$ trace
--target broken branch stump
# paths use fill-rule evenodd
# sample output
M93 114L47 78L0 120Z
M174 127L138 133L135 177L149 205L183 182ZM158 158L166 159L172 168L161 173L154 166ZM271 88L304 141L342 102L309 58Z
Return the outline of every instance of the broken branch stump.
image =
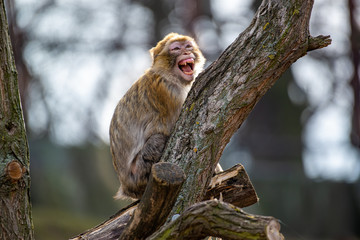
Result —
M207 200L215 198L221 199L220 194L222 197L222 201L230 203L241 208L246 207L258 202L258 198L255 190L244 168L241 164L238 164L225 171L221 172L217 174L212 178L209 186L203 200Z

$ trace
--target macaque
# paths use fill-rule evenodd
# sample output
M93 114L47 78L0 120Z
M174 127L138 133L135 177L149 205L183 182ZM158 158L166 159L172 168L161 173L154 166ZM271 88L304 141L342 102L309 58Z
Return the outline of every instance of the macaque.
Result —
M114 199L127 198L139 199L143 194L147 184L152 165L160 160L168 138L179 116L182 106L196 76L202 71L205 60L194 39L187 36L180 35L175 33L170 33L153 48L149 51L152 57L152 66L136 81L119 102L114 112L110 126L110 145L113 163L121 185Z

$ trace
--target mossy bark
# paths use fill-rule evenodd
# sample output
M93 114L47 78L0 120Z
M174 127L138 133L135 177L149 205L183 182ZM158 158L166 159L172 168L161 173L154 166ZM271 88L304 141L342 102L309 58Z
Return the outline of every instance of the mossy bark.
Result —
M280 225L276 219L272 217L254 215L243 212L241 209L227 203L215 199L213 200L204 201L193 205L184 211L179 217L163 227L152 235L145 239L150 240L184 240L182 239L191 240L204 239L208 236L219 237L223 239L240 240L284 240L283 236L279 231Z
M29 193L30 184L29 165L29 151L20 101L18 86L17 73L14 60L8 31L8 27L4 4L4 0L0 0L0 101L0 173L0 239L33 239L33 230L31 214L31 207Z
M202 200L206 191L215 167L220 158L225 147L234 133L242 124L261 97L267 92L286 69L299 58L306 55L307 51L327 46L332 41L327 37L311 37L309 33L309 23L313 0L264 0L255 15L249 27L223 52L221 56L199 75L194 84L184 105L183 110L168 143L161 160L171 162L180 166L187 175L186 179L173 210L168 219L169 221L172 215L180 213L186 208Z

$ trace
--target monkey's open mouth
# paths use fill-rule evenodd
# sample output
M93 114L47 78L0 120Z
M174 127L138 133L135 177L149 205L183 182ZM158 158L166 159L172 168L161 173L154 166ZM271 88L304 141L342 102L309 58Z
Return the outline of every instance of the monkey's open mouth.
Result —
M193 58L189 58L187 59L181 60L178 64L179 69L185 74L187 75L191 75L195 72L193 70L194 68L194 60Z

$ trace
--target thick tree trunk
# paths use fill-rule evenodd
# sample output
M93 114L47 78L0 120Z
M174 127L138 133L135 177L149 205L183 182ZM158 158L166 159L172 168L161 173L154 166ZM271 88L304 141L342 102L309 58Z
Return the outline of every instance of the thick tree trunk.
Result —
M350 40L352 60L353 70L353 75L350 84L352 88L354 101L353 105L352 122L351 138L352 144L356 147L360 149L360 70L359 72L360 64L360 43L359 45L360 37L360 28L356 20L356 2L353 0L348 0L348 5L350 21L350 27L351 31L350 36Z
M223 52L221 56L202 73L197 78L184 105L183 110L167 145L161 161L176 163L188 175L168 220L175 214L180 213L186 208L202 200L209 184L215 167L220 158L225 147L234 133L241 125L259 100L290 65L309 51L330 45L331 40L326 37L312 38L309 33L309 23L313 0L264 0L255 15L249 27Z
M0 101L1 99L0 108L0 172L0 239L33 239L33 231L31 213L31 206L29 198L30 179L29 170L29 153L18 89L17 74L12 51L8 30L7 20L5 12L4 1L0 0Z

